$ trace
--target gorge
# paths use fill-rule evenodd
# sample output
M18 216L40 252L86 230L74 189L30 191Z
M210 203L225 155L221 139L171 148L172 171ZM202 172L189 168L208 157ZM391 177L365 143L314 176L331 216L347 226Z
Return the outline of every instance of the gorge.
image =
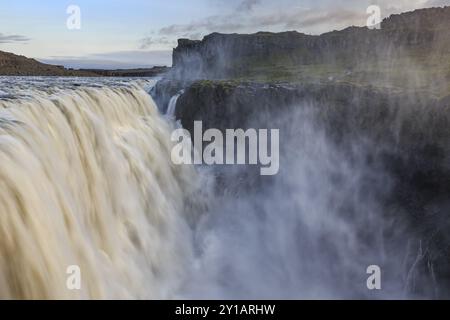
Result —
M305 291L313 290L319 297L351 297L372 296L359 286L362 269L373 263L382 267L388 286L379 297L448 297L450 284L448 203L450 174L449 157L449 78L450 37L449 33L450 7L418 10L389 17L382 22L380 31L354 27L317 36L311 36L294 32L241 35L212 34L199 41L180 39L173 53L173 69L150 92L161 110L165 110L170 97L178 95L173 116L192 134L195 121L202 121L205 129L214 128L224 131L228 128L280 128L280 174L274 179L262 179L250 171L217 169L219 190L224 188L229 208L218 221L231 223L243 233L236 240L224 230L221 240L254 246L246 252L254 258L237 258L229 247L225 250L233 257L227 265L232 276L240 279L250 265L263 261L247 279L252 285L276 270L283 270L278 277L299 280L286 288L286 296L309 296ZM269 242L277 225L282 235L279 245ZM277 287L277 281L269 277L270 285L262 286L258 292L263 293ZM235 287L243 287L249 290L243 297L252 296L251 284L245 281ZM232 211L237 211L248 218L240 220ZM262 231L261 235L251 231L250 225ZM278 262L266 262L274 254Z

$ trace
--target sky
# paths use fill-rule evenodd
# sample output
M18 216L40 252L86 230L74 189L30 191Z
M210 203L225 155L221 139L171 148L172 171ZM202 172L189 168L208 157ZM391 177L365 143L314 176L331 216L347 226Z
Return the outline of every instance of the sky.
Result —
M120 68L149 67L155 65L171 65L171 53L179 38L200 39L211 32L232 33L251 33L259 31L269 31L276 32L292 30L309 34L320 34L328 31L339 30L351 25L364 26L368 17L366 11L369 5L379 5L383 17L420 8L450 5L450 0L255 0L70 0L0 0L0 50L35 58L43 62L78 68ZM67 11L73 6L79 7L79 15L73 11Z

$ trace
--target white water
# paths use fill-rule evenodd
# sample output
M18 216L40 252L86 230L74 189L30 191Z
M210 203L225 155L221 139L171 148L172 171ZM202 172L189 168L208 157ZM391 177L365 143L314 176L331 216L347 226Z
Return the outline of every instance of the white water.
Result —
M172 298L184 279L186 265L192 260L191 232L188 225L190 210L185 205L191 193L197 189L194 170L188 166L173 166L170 161L170 126L159 114L150 96L136 84L127 86L69 89L47 90L29 99L0 101L0 298ZM82 273L82 289L71 291L66 288L66 268L70 265L79 265Z

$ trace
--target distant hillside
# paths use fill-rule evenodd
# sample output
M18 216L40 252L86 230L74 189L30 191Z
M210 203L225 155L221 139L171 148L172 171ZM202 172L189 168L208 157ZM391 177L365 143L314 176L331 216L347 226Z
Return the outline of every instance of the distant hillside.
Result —
M66 69L62 66L58 66L46 64L39 62L34 59L29 58L11 53L0 51L0 75L19 76L98 76L95 74L90 72L84 71L70 70Z
M168 71L169 68L161 66L157 66L152 68L130 69L107 70L101 69L83 69L77 70L64 68L63 66L59 66L41 63L33 59L11 53L0 51L0 76L72 76L97 77L151 77Z

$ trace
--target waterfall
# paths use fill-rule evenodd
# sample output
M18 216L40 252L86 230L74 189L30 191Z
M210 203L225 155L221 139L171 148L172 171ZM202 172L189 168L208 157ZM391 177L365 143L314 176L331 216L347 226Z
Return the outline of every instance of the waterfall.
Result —
M169 119L175 119L176 105L179 98L183 93L184 91L182 90L171 98L169 102L167 110L166 115Z
M110 88L82 88L21 100L0 101L0 228L0 298L171 298L183 281L186 262L192 254L191 231L187 223L195 218L187 200L196 189L196 174L190 166L174 166L170 160L171 141L170 136L171 125L159 114L150 96L139 86ZM67 269L71 264L81 267L81 290L70 290L66 287Z
M392 218L384 213L383 200L392 188L392 178L382 169L367 162L375 146L354 136L346 148L339 147L317 122L319 108L303 104L270 119L274 127L283 129L280 153L282 166L278 175L252 180L247 167L194 167L187 165L174 165L171 161L172 142L170 137L177 124L172 121L178 95L172 97L168 112L171 118L160 114L151 97L137 85L81 87L74 89L29 90L19 98L0 100L0 298L57 299L146 298L264 299L321 298L404 298L404 278L413 281L422 279L417 273L422 251L405 277L406 243L414 253L415 243L400 230L391 230ZM380 265L389 280L383 280L383 291L368 291L366 269L370 265ZM67 286L68 266L79 266L81 273L81 290L69 290ZM397 242L389 243L382 238L387 229Z

